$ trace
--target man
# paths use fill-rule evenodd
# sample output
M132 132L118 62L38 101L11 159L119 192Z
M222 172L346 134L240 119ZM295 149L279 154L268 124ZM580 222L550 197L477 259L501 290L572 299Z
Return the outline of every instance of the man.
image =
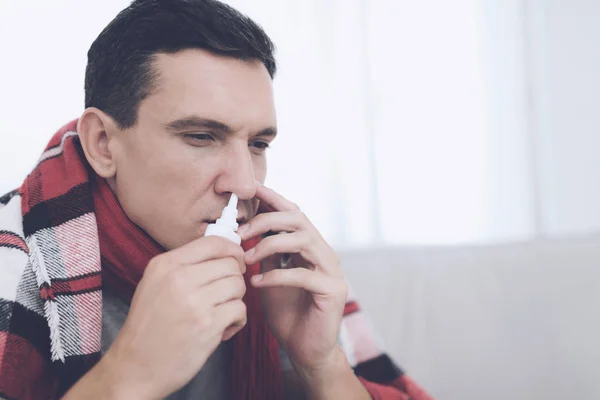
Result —
M136 0L107 26L89 49L85 85L86 109L79 119L66 125L51 140L39 162L20 189L0 199L0 397L8 399L86 398L141 399L175 398L238 399L308 398L321 399L424 399L429 398L378 350L368 333L361 328L357 303L347 300L348 292L337 256L302 212L292 203L263 185L266 173L266 149L277 134L272 85L276 68L271 41L256 23L216 0ZM239 231L244 248L220 237L203 237L207 225L217 219L232 193L239 195Z

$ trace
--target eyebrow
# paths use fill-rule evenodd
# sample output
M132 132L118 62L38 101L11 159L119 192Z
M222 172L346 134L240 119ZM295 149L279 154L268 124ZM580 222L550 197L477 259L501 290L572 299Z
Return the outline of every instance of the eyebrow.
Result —
M178 131L188 129L209 129L219 131L226 134L229 134L233 132L233 128L226 124L216 120L198 117L196 116L189 116L166 123L165 127L172 131ZM277 135L277 129L274 127L268 127L258 132L255 136L274 137Z
M230 133L233 131L231 127L221 122L215 120L202 118L193 116L190 116L172 121L164 125L170 130L177 131L187 129L209 129L221 131L224 133Z
M277 132L276 128L269 127L271 128L266 128L260 131L256 136L267 137L273 138L276 137L277 133Z

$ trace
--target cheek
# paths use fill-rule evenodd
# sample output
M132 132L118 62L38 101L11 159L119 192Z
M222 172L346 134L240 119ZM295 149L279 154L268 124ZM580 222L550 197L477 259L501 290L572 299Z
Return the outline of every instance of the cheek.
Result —
M202 164L195 154L179 144L174 140L157 140L151 143L145 142L132 143L124 149L117 171L117 183L123 191L127 192L128 197L139 205L145 204L151 208L154 198L162 203L166 201L174 206L181 202L186 202L186 194L201 189L207 179L202 172L210 169L203 168Z
M253 156L253 166L255 178L259 182L264 184L266 178L267 170L267 166L266 155L259 156Z

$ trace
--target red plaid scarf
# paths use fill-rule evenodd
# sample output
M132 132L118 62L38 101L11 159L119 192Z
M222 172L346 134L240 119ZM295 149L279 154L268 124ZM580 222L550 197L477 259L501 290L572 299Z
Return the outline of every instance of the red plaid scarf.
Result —
M51 397L62 394L88 371L99 359L101 337L102 284L108 284L123 298L130 300L149 260L163 251L157 244L127 218L106 182L95 174L86 161L76 130L77 120L64 127L53 137L40 161L21 188L24 232L29 249L33 254L32 263L44 303L44 312L50 328L50 357L55 368L47 374L55 378L45 380L47 388L38 387L39 392ZM247 282L248 290L244 298L248 312L248 324L233 339L232 381L233 393L236 399L277 399L282 397L282 383L278 344L268 329L263 317L257 291ZM259 263L248 267L246 278L258 273ZM243 243L244 248L249 248L256 243Z

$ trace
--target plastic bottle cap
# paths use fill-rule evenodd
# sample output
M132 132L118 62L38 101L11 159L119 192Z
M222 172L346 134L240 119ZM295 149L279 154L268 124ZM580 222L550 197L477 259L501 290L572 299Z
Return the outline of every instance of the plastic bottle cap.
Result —
M227 206L223 209L221 217L213 224L209 224L205 232L205 236L220 236L226 238L239 245L241 244L241 237L235 232L238 228L237 217L238 212L237 208L238 200L238 196L232 193L231 197Z

